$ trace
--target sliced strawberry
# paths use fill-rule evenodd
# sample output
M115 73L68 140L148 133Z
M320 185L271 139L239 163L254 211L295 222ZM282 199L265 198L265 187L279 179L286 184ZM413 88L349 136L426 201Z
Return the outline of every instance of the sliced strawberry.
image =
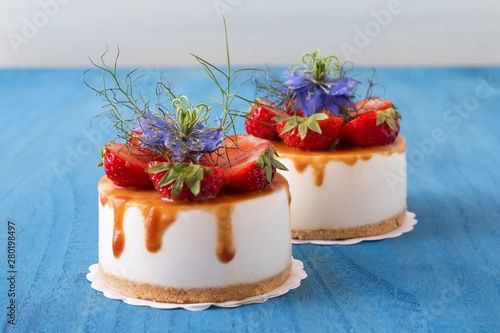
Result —
M245 128L247 133L256 137L269 140L278 139L280 138L276 129L276 122L271 118L278 116L282 116L286 113L268 101L258 99L252 106L246 119L245 120Z
M287 170L284 166L275 159L275 151L270 142L250 135L239 135L235 136L231 136L226 139L227 150L221 149L218 152L204 158L205 162L212 161L218 164L216 165L223 169L225 178L225 185L228 189L247 192L260 190L266 187L274 178L276 172L276 168Z
M400 116L393 107L387 108L389 109L374 111L370 111L361 115L345 124L341 133L341 139L362 147L384 145L389 144L395 141L399 133L400 127L399 120Z
M166 163L154 161L149 164L148 172L151 180L162 197L176 201L187 201L211 199L217 196L221 189L224 181L224 172L218 167L195 165L187 163Z
M130 134L130 140L129 138L130 143L134 146L142 145L137 137L138 136L140 136L144 133L137 131L135 131Z
M359 101L355 103L356 109L357 110L356 115L359 116L366 113L371 112L369 111L385 110L389 108L393 107L393 105L392 101L378 98L379 97L373 97L363 100Z
M123 187L132 187L143 188L153 185L148 175L145 171L149 164L154 158L150 154L146 154L141 150L125 144L109 142L105 147L103 151L102 161L107 176L115 185Z
M277 120L277 129L280 133L280 136L286 145L292 147L305 150L321 150L329 148L336 141L339 136L342 125L342 120L337 117L319 113L307 118L298 116L281 118Z

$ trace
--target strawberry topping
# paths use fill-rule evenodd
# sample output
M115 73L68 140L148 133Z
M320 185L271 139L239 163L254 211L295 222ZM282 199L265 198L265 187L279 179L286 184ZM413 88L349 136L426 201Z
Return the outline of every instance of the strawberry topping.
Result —
M266 187L268 183L271 183L276 173L276 168L287 170L281 163L274 159L275 155L275 151L270 142L250 135L229 136L226 140L227 149L225 154L221 149L218 156L211 156L204 161L211 160L216 161L218 167L223 168L225 179L225 185L228 189L247 192L260 190ZM227 159L228 155L229 161Z
M213 198L217 196L221 189L224 181L224 172L218 167L195 165L187 163L164 163L155 161L150 163L147 170L151 179L157 190L162 197L176 201L183 201L204 200Z
M395 109L391 101L374 98L355 103L359 108L358 116L343 126L341 134L341 140L347 141L353 144L364 147L371 146L386 145L395 141L399 133L400 127L399 121L400 117L399 113Z
M286 113L282 110L277 108L270 102L258 99L252 106L246 119L245 120L245 128L247 133L256 137L269 140L279 139L279 135L276 129L276 122L271 118L278 116L282 116Z
M342 126L342 121L340 118L333 116L329 116L323 113L319 113L307 118L297 116L280 118L277 122L277 129L280 133L280 136L286 145L295 148L307 150L321 150L329 148L333 145L339 136L340 130Z
M107 176L115 185L123 187L132 187L143 188L153 185L148 175L145 171L149 163L154 159L150 154L146 154L141 150L125 144L111 142L104 146L102 161Z
M374 98L370 98L356 102L355 105L356 106L356 110L358 110L358 115L360 115L359 111L360 112L366 113L370 111L381 110L385 110L391 107L393 107L393 105L392 101L378 98L379 97L372 97Z

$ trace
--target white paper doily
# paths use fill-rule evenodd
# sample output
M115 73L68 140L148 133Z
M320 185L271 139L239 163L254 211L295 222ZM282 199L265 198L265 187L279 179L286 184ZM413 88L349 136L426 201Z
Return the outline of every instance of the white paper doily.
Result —
M292 239L292 244L304 244L327 245L350 245L359 243L363 241L372 241L398 237L405 233L413 230L415 224L417 224L416 215L413 213L407 211L405 219L402 225L391 231L387 233L379 235L366 237L361 237L342 240L306 240Z
M207 309L211 306L226 307L235 307L246 304L255 303L262 303L271 298L277 297L286 294L289 290L294 289L300 286L302 280L306 278L307 274L303 268L303 263L299 260L292 258L292 265L289 278L281 286L266 294L246 298L242 300L234 301L229 301L217 303L202 303L186 304L164 303L138 299L122 295L110 289L103 284L98 275L98 264L94 264L89 267L90 272L86 276L89 281L92 282L91 287L96 290L102 292L104 296L110 299L121 300L128 304L138 306L147 306L159 309L170 309L183 308L192 311L199 311Z

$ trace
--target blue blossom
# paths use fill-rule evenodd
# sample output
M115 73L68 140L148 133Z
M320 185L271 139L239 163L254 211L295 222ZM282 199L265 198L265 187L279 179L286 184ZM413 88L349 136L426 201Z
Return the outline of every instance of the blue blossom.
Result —
M201 124L198 124L188 136L184 136L181 132L173 131L168 132L165 138L165 146L172 151L174 158L178 161L183 161L187 154L195 155L207 153L208 154L214 152L222 146L224 135L223 129L220 127L205 127Z
M169 130L169 129L165 121L154 115L149 112L144 112L143 114L144 118L139 120L139 125L137 125L132 129L136 132L144 133L138 136L144 144L144 147L151 150L155 150L155 146L156 147L164 145L165 138Z
M140 124L134 127L134 131L144 133L138 137L143 143L145 148L156 151L158 147L165 148L171 151L175 161L184 161L188 155L195 155L206 153L211 153L222 147L224 136L224 132L220 122L217 127L205 127L200 123L195 124L189 131L185 131L184 124L179 123L178 119L168 116L163 119L148 112L144 112L144 119L140 119Z
M284 93L291 91L295 97L295 109L301 109L306 118L316 113L320 113L325 109L338 117L340 108L355 108L355 104L351 100L351 93L354 88L359 82L350 78L334 78L326 76L319 81L315 80L310 73L297 71L285 71L284 74L288 79L280 89Z

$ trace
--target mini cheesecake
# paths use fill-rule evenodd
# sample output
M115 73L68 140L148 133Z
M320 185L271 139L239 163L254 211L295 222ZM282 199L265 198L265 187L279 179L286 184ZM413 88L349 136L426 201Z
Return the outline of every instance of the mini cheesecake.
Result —
M407 191L406 176L406 141L401 135L394 142L387 145L370 147L338 146L334 150L318 151L301 150L289 147L279 140L273 143L279 155L279 159L290 171L283 174L289 183L292 198L291 209L292 238L331 240L376 235L388 232L401 225L405 219Z
M155 189L135 189L115 186L105 175L99 182L99 274L105 285L122 294L133 297L161 302L181 303L216 302L241 299L269 292L284 283L289 276L291 264L291 247L289 217L290 198L287 180L278 173L273 182L262 191L245 193L222 191L215 199L182 203L164 200Z

